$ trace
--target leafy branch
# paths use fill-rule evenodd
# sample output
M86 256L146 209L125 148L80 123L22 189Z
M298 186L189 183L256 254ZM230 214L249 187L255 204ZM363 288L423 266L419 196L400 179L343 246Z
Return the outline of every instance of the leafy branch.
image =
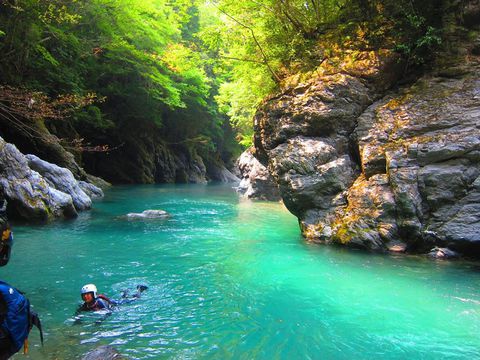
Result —
M269 62L269 60L265 52L259 42L252 27L249 26L238 20L234 17L223 10L221 8L217 7L218 10L232 20L241 26L249 31L262 56L263 60L263 64L265 64L269 70L273 77L276 82L276 83L280 83L281 79L280 78L276 73L271 66Z

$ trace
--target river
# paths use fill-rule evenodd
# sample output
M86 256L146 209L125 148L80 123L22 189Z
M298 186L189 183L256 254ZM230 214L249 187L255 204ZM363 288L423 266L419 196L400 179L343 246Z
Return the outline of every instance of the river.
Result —
M107 192L105 198L95 202L92 211L81 213L77 220L57 222L42 226L14 226L15 242L10 265L0 269L3 279L26 293L42 320L46 344L41 348L37 329L31 331L29 356L15 355L14 359L77 359L96 346L110 344L132 359L445 359L480 359L480 266L467 262L431 261L421 257L372 255L361 252L305 243L300 235L297 221L281 204L243 200L227 185L152 185L115 187ZM74 322L72 316L80 301L80 288L87 283L95 283L101 293L117 299L123 289L134 289L138 283L149 287L137 301L121 306L108 317L92 316ZM172 215L168 220L131 221L123 217L128 212L140 212L146 209L164 209Z

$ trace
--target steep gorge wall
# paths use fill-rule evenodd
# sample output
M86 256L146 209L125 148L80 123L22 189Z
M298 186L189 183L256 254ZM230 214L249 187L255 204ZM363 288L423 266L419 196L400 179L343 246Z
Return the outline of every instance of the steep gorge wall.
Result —
M113 144L108 151L81 151L75 148L70 149L69 140L83 138L66 120L44 123L40 121L36 123L29 124L30 132L21 131L3 119L0 119L0 134L6 141L14 144L24 153L34 154L45 160L70 170L77 179L91 182L101 187L107 186L105 180L115 184L124 183L140 184L145 183L203 183L211 180L227 182L238 181L226 168L218 153L212 152L200 155L196 150L186 144L170 144L163 139L157 127L147 124L133 124L120 135L117 130L104 134L96 134L95 143L103 145L108 144ZM92 139L86 138L87 145Z
M211 156L203 158L198 152L181 145L170 145L160 138L150 135L142 138L128 139L117 149L102 153L84 154L85 167L87 171L115 183L145 184L152 183L205 183L210 180L215 181L230 182L239 180L225 167L223 162L219 157Z
M421 78L412 85L389 91L403 75L400 64L394 54L386 50L367 52L356 51L354 56L325 62L305 81L295 83L264 103L255 116L255 137L256 155L269 170L277 182L285 205L298 218L303 235L311 241L342 244L365 249L422 252L436 245L447 246L472 255L480 254L480 63L475 43L480 43L477 31L476 38L460 52L460 56L451 60L439 70ZM467 15L475 18L476 7L470 5L474 15Z

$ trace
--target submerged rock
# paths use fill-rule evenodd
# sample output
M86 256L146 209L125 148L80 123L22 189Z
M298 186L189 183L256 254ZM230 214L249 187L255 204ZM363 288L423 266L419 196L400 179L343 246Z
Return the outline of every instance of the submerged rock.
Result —
M437 259L447 259L454 258L458 257L458 253L454 251L447 248L443 248L435 247L428 253L429 257Z
M127 219L166 219L170 218L170 214L167 212L163 210L146 210L141 213L129 213L126 215Z
M104 346L100 346L86 354L82 359L83 360L128 360L128 358L120 354L115 348L111 346L106 345Z

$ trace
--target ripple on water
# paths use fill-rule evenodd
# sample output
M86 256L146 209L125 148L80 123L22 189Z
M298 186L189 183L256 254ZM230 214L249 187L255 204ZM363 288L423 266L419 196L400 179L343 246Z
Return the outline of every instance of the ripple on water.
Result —
M46 334L45 348L40 349L37 333L33 332L30 339L32 359L73 359L99 345L111 344L133 359L457 359L476 359L480 345L480 273L476 266L459 262L438 263L416 258L378 256L307 244L300 238L297 221L280 204L239 200L232 190L223 186L166 186L113 187L104 200L96 203L91 213L84 213L75 221L58 223L40 227L16 227L15 253L9 266L2 269L5 279L27 292L32 303L41 315ZM88 317L76 324L71 318L79 299L79 287L93 281L101 292L117 299L125 288L134 293L137 284L146 284L148 288L137 301L121 306L106 318ZM119 216L152 208L166 210L173 216L165 221L124 222Z

